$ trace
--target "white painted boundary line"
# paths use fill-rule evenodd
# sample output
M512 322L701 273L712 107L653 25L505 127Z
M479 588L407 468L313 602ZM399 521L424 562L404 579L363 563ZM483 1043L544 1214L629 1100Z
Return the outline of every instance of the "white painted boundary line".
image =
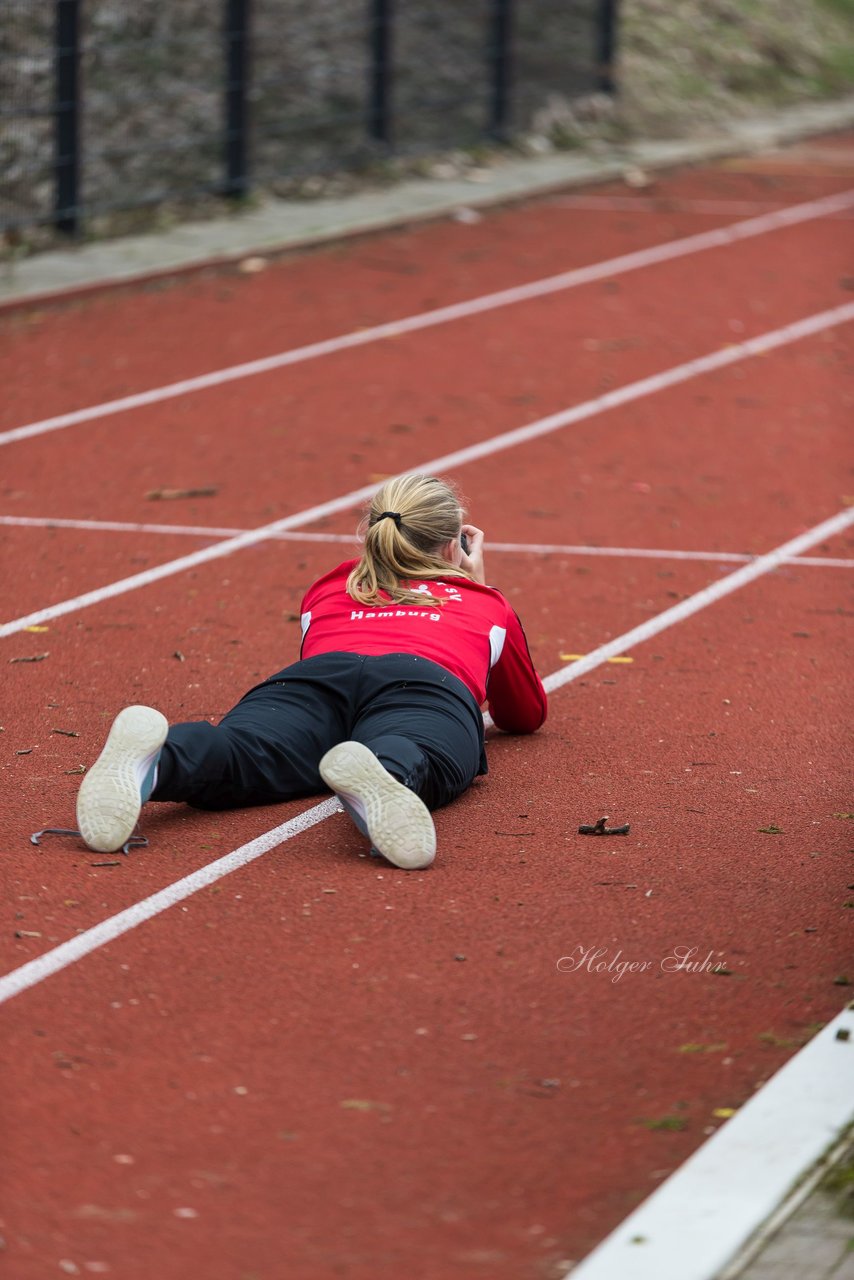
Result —
M625 212L638 212L662 215L685 213L703 215L757 215L784 207L780 202L725 199L684 198L665 196L609 196L580 195L561 197L550 201L550 205L582 211Z
M791 561L802 550L837 534L854 524L854 508L843 511L767 553L757 557L748 564L634 628L546 677L543 682L549 693L581 677L605 662L677 623L682 621L757 578ZM485 721L489 726L492 722L487 714Z
M584 545L499 542L488 541L487 552L550 555L637 558L685 561L735 563L751 563L759 553L711 552L674 549L608 547ZM232 527L171 525L50 517L35 517L0 515L0 526L129 533L159 534L211 538L222 538L240 535L248 530ZM272 540L342 544L358 547L360 538L355 534L288 532L273 535ZM854 568L854 559L800 556L780 562L814 567Z
M613 547L592 547L580 545L487 543L488 551L550 555L634 558L681 561L735 563L752 563L758 558L758 554L680 550ZM792 556L784 559L780 564L793 564L815 567L854 568L854 559L823 557Z
M326 800L216 861L0 978L0 1003L31 987L182 900L328 817L337 810L337 800ZM760 557L754 562L606 644L571 665L549 675L543 683L550 692L584 675L610 658L672 626L775 568L785 558L834 535L854 523L854 508L839 513Z
M731 244L773 231L831 215L854 207L854 189L770 212L754 218L620 256L529 283L279 353L39 421L0 433L0 446L45 433L165 401L352 348L363 346L384 338L396 337L601 280L659 263Z
M7 515L0 515L0 525L15 527L54 528L101 532L114 532L145 533L197 537L218 538L238 536L251 530L237 527L176 525L139 522L129 522L53 517L34 517ZM357 534L313 533L308 532L292 533L283 532L272 536L284 540L333 543L358 541Z
M854 319L854 301L660 372L576 406L445 455L417 464L407 470L441 473L541 437L575 423L757 355L763 354ZM346 494L139 573L0 625L0 638L153 583L269 539L275 535L350 508L372 496L378 487L373 483Z
M733 1274L728 1265L764 1221L791 1192L798 1179L818 1161L854 1119L854 1005L849 1005L799 1052L656 1191L570 1273L571 1280L720 1280ZM849 1039L836 1037L847 1030Z
M329 817L339 809L337 800L332 796L217 860L72 938L6 975L0 979L0 1003L35 985L192 895Z
M834 536L854 524L854 507L840 512L744 566L613 640L599 647L592 653L573 662L571 666L550 675L544 682L549 692L583 675L611 657L616 656L701 610L759 577L779 567L782 563L826 538Z

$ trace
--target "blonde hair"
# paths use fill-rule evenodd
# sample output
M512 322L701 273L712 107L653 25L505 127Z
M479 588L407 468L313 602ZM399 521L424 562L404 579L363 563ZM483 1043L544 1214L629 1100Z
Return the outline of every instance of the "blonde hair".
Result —
M425 578L472 577L467 571L451 564L443 557L442 550L450 540L459 538L464 513L459 497L451 485L437 478L420 475L407 475L387 481L374 497L359 529L365 541L361 558L348 577L347 590L351 597L362 604L377 605L387 598L397 603L444 605L445 601L425 592L416 592L402 585L403 580Z

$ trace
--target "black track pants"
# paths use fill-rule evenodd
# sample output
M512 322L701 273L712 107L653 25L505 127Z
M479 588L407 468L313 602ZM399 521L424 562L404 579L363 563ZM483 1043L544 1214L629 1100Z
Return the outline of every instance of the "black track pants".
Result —
M386 769L435 809L462 794L479 773L486 773L482 717L473 697L464 684L437 664L405 653L368 657L337 651L297 662L248 692L217 726L202 721L171 726L160 759L157 785L150 799L158 801L183 801L202 809L223 809L280 802L328 790L317 771L320 760L329 748L348 739L368 745Z

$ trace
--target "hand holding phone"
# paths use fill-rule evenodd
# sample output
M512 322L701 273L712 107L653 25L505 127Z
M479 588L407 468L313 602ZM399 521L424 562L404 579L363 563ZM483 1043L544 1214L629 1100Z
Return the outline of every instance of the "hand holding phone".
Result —
M462 566L471 574L475 581L485 585L485 575L483 559L483 553L484 535L482 530L470 524L466 524L461 533L460 541L463 554L462 559Z

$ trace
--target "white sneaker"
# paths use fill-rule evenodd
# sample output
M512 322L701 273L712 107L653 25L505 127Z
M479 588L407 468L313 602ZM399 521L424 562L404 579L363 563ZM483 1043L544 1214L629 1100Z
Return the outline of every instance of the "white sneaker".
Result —
M133 833L143 804L152 788L155 765L168 731L168 721L158 710L143 706L130 706L121 711L114 721L101 754L84 778L77 798L77 823L84 840L90 849L100 852L113 852L122 848Z
M371 751L361 743L349 741L333 747L320 761L319 770L325 782L337 795L356 824L368 837L377 851L398 867L409 870L425 868L433 862L436 849L435 829L430 811L419 797L390 774Z

